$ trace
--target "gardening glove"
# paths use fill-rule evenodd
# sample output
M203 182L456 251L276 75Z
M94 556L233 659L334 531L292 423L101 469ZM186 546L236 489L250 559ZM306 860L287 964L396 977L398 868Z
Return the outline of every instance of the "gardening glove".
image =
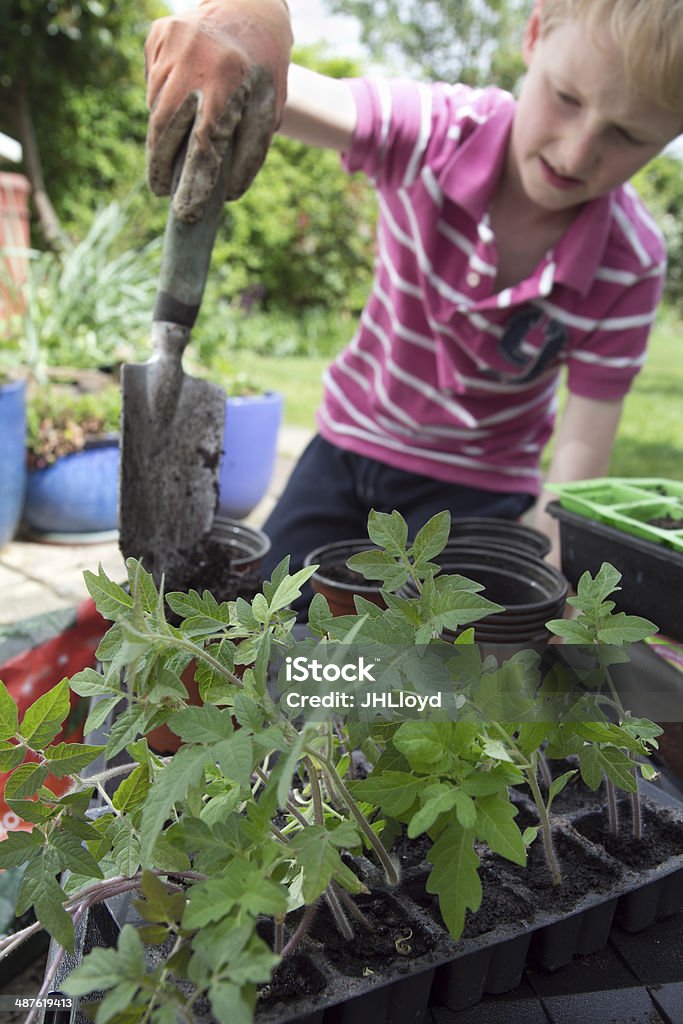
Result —
M199 218L215 183L229 145L232 149L226 199L236 199L247 189L264 161L273 134L279 126L286 97L287 68L293 39L286 0L201 0L198 8L154 21L145 46L148 105L151 111L147 137L147 166L150 189L159 196L173 194L173 210L179 219L191 222ZM188 136L187 152L177 185L174 180L174 165L179 149Z

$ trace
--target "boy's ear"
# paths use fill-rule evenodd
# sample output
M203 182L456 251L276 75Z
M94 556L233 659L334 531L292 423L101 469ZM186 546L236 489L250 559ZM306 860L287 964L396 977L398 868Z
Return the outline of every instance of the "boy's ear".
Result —
M528 67L533 53L541 34L541 28L543 16L543 0L535 0L534 4L526 25L523 38L522 53L525 63Z

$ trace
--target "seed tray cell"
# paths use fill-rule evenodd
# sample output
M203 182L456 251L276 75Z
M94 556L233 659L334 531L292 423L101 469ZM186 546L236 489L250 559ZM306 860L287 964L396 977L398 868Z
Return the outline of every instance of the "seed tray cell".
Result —
M616 505L608 519L615 527L633 535L683 551L683 529L679 526L683 519L683 500L672 498L651 502L639 503L632 505ZM650 521L655 519L659 520L668 518L679 525L670 529L655 525Z
M683 518L683 482L660 479L599 478L564 484L553 484L550 488L559 495L559 501L562 508L598 522L613 526L617 529L669 547L683 552L683 529L668 529L650 524L647 520L670 516L674 521Z

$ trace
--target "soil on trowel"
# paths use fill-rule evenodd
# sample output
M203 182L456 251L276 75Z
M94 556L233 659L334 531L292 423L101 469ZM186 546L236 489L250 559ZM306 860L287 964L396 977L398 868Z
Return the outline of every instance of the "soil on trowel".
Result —
M231 561L225 544L210 538L203 538L189 552L185 552L167 567L165 575L165 589L167 593L174 591L186 592L193 589L202 594L206 589L219 601L236 600L239 596L250 601L262 585L262 578L258 570L252 568L244 571L235 571L231 566Z

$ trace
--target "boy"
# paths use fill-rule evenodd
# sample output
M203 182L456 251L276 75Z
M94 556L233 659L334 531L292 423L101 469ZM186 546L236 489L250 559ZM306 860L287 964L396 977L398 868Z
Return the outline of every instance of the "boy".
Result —
M349 171L364 170L374 182L379 200L376 274L358 332L327 373L317 436L303 455L265 528L273 543L268 570L288 552L296 569L307 551L329 541L364 535L368 509L400 509L413 533L434 513L446 507L457 515L521 516L542 493L538 461L553 429L558 371L568 365L569 398L556 438L548 480L560 482L606 473L625 395L644 358L646 341L662 288L666 259L660 235L627 180L683 130L683 0L537 0L525 30L523 52L528 71L518 101L501 90L364 79L338 82L293 66L283 87L291 37L283 0L225 0L200 4L196 10L155 24L147 46L148 70L150 183L160 195L168 192L173 152L194 120L196 138L175 203L190 218L200 208L227 138L233 141L233 179L228 196L240 195L258 170L274 128L309 144L337 149ZM539 525L554 538L541 496Z

